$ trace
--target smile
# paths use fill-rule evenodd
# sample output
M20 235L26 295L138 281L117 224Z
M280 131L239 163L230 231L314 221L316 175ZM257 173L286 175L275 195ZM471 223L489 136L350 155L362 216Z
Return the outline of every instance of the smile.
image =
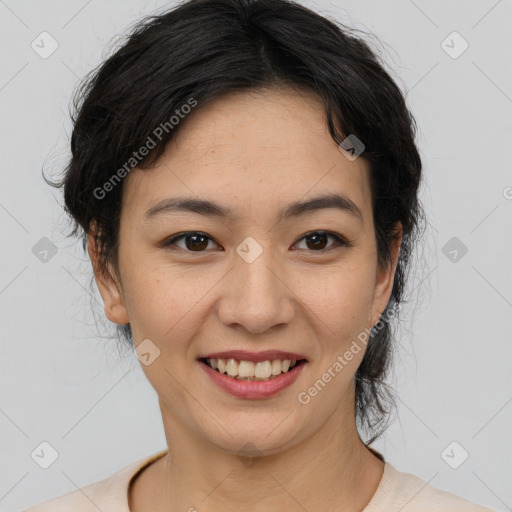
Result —
M221 390L238 398L247 399L263 399L272 397L292 385L309 362L301 354L279 351L268 351L257 353L242 351L230 351L211 354L198 358L198 363L209 379L213 383Z
M230 377L237 380L258 381L265 381L277 378L281 374L289 372L298 364L305 362L305 360L287 359L282 360L278 359L268 360L255 362L251 361L243 360L216 358L203 358L202 361L214 370L222 374L226 374Z

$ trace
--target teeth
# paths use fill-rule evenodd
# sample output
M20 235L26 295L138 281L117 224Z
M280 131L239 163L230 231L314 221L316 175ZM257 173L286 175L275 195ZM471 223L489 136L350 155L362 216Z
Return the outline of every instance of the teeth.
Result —
M227 373L229 376L234 377L238 375L239 366L237 361L234 359L228 359L226 367Z
M272 366L270 362L271 361L265 361L261 362L257 362L255 366L254 372L254 376L258 378L263 378L268 379L271 375ZM238 375L242 376L241 373Z
M251 361L240 361L239 365L238 366L238 376L241 377L251 377L255 376L255 366L253 362Z
M271 366L271 374L274 375L279 375L281 372L281 361L279 360L273 360Z
M206 359L207 364L221 373L228 375L239 380L266 380L287 372L296 365L297 360L273 360L261 361L256 363L244 360L238 361L234 359Z

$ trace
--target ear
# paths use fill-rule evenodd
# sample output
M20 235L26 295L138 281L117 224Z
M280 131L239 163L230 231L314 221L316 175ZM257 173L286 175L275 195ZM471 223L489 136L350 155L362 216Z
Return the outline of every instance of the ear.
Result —
M395 229L396 236L391 242L391 256L392 260L390 264L385 268L378 269L375 284L373 305L370 317L370 327L373 327L379 320L390 299L393 286L395 273L398 261L402 238L402 224L398 222Z
M93 268L96 282L104 303L105 314L110 321L120 325L129 323L127 312L121 285L113 269L113 265L108 265L108 269L100 269L99 253L93 233L87 234L87 245L89 254Z

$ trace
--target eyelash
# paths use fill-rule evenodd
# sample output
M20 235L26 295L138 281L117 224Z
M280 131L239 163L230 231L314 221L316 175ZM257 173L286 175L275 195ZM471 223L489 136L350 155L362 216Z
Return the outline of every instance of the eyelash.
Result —
M307 233L299 239L297 243L313 235L326 235L334 238L335 242L334 244L327 248L315 251L306 249L310 252L317 253L324 253L338 247L344 247L348 248L352 246L352 244L342 237L332 232L319 230L320 231L312 231ZM198 235L203 236L214 242L214 240L205 233L198 231L190 231L188 232L184 232L173 236L165 240L162 244L162 246L171 250L177 250L171 246L175 246L176 242L190 235ZM206 250L200 251L192 251L178 247L180 248L177 248L190 253L202 253L207 252Z

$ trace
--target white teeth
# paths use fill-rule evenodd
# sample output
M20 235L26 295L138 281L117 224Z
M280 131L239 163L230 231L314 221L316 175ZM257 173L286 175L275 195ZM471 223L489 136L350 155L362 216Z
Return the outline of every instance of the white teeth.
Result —
M226 367L227 373L230 376L234 377L238 375L239 364L238 363L235 359L228 359Z
M251 361L240 361L238 368L238 376L241 377L251 377L255 376L255 366L253 362Z
M272 372L271 370L272 375L279 375L281 372L281 361L279 360L273 360L272 363Z
M270 377L272 372L271 373L272 367L270 361L263 361L261 362L257 362L255 366L254 372L254 376L258 378L264 378L266 379ZM238 375L242 376L241 374Z
M240 361L231 358L229 359L207 359L206 362L214 369L218 370L220 373L227 374L232 377L241 380L267 380L287 372L296 365L297 360L268 360L255 363L251 361L242 360Z

